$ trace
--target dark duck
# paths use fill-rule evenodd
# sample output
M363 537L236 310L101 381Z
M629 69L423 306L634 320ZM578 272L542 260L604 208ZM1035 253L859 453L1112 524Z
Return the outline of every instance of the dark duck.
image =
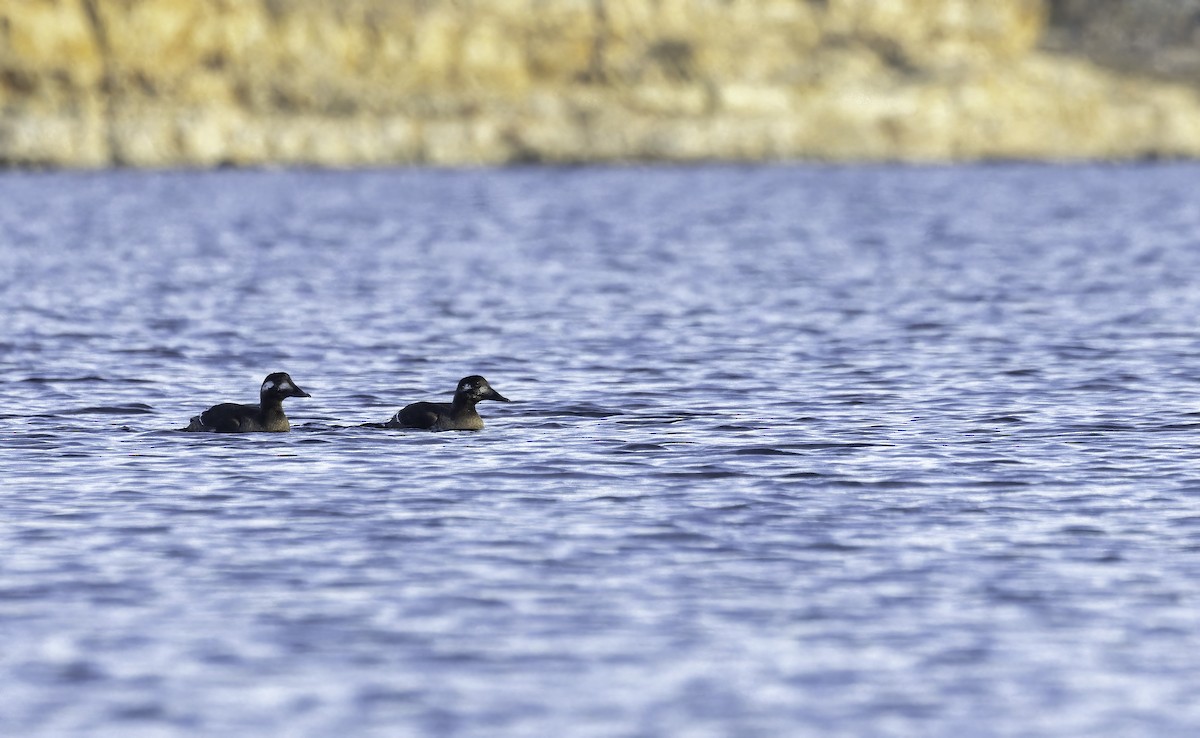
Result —
M411 404L398 411L385 425L390 428L412 428L432 430L482 430L485 423L476 410L476 404L483 400L510 401L491 387L484 377L473 374L459 381L451 403L418 402Z
M231 403L218 404L191 419L190 425L183 430L190 431L239 433L248 432L286 432L290 430L290 425L282 406L283 400L289 397L310 397L310 394L298 387L286 372L278 372L267 375L260 389L260 403L256 405L246 405Z

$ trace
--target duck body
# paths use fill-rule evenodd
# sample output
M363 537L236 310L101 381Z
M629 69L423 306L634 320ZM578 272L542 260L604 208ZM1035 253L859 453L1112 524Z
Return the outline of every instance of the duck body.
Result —
M204 432L290 432L290 424L282 409L281 403L276 406L246 405L231 403L221 403L192 418L190 424L185 430Z
M311 395L297 386L286 372L278 372L267 376L260 390L260 402L257 406L232 403L220 403L192 418L185 431L237 433L252 432L290 432L290 424L283 410L282 401L288 397L310 397Z
M451 403L419 402L408 405L397 412L384 426L391 428L409 428L439 431L450 430L482 430L485 422L476 410L476 404L481 400L510 401L491 388L486 379L478 375L473 375L460 380Z

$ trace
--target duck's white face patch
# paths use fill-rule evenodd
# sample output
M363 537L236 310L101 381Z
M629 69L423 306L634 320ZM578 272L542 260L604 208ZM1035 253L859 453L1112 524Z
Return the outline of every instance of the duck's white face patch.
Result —
M477 387L472 383L468 382L464 382L459 385L458 392L465 392L474 390Z
M260 389L260 392L264 392L270 390L276 389L276 384L272 381L266 381Z
M282 381L277 387L278 390L287 392L288 391L292 391L296 388L292 384L286 381Z

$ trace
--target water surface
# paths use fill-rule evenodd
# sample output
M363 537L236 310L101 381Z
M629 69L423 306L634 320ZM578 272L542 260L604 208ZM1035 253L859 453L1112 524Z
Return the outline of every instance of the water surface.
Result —
M1195 735L1200 728L1200 339L1198 166L1013 168L741 167L448 171L6 174L0 177L0 652L0 734L16 736L726 736ZM190 416L219 401L252 402L263 376L286 370L314 397L287 401L293 433L234 436L178 433ZM459 377L480 372L514 403L483 403L484 432L431 434L366 428L412 400L446 400Z

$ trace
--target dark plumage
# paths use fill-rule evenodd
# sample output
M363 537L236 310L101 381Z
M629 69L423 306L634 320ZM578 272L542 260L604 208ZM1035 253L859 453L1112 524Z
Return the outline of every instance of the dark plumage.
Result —
M285 371L267 375L260 389L260 405L246 405L231 403L221 403L192 418L186 431L214 432L288 432L291 426L283 411L282 402L286 397L310 397L309 393L299 388Z
M460 380L451 403L419 402L406 406L395 414L385 425L391 428L413 428L433 430L481 430L484 426L483 420L474 407L482 400L510 401L492 389L484 376L473 375Z

